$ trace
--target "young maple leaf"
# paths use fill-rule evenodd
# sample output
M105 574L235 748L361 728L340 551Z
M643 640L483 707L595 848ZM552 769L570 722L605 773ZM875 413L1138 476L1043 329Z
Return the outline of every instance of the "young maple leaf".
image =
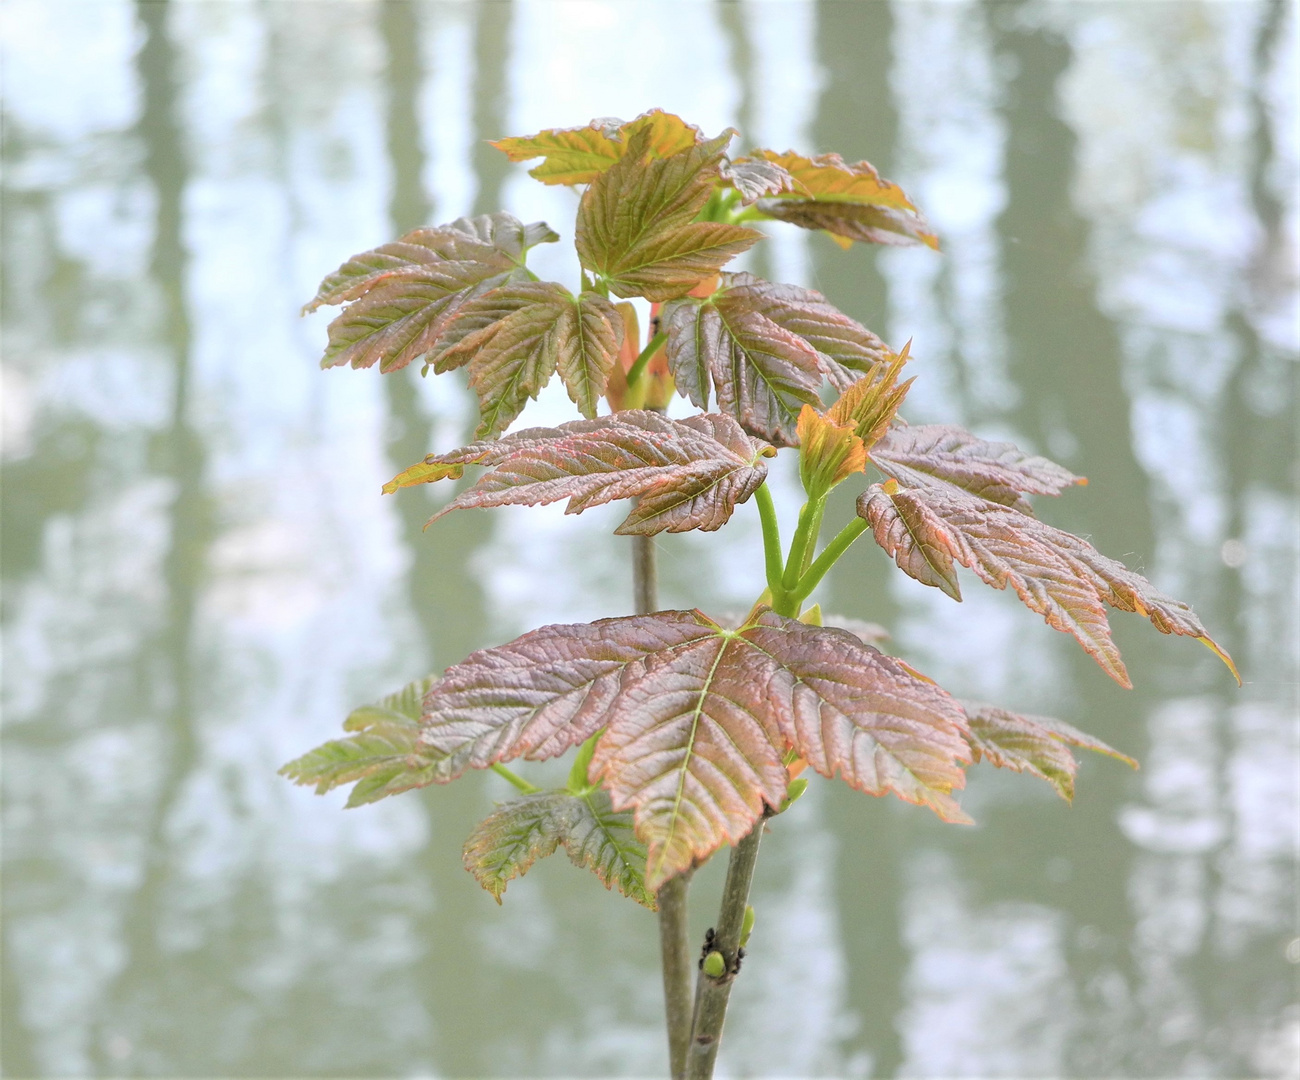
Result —
M1099 740L1062 721L1050 717L1022 715L990 705L962 702L969 721L969 739L975 762L986 760L995 767L1028 773L1047 781L1064 800L1072 801L1078 764L1068 747L1075 746L1103 754L1137 768L1137 762Z
M480 396L479 436L492 436L505 429L543 388L557 368L575 405L584 416L593 417L623 339L623 320L611 303L594 292L585 291L575 296L558 283L522 281L503 285L462 306L456 338L439 356L434 366L440 372L468 364L470 386Z
M870 163L846 164L838 154L826 154L811 158L788 151L782 155L769 150L755 150L751 159L738 159L738 163L758 159L779 167L792 179L791 191L758 199L757 208L770 217L810 229L825 230L844 248L857 241L894 245L923 243L937 250L938 241L922 215L897 185L882 179Z
M378 364L385 373L435 356L443 339L467 301L509 282L528 278L522 264L528 248L560 238L544 223L523 224L507 212L457 220L435 228L417 229L397 240L353 257L324 279L315 298L304 307L304 314L324 305L348 305L329 325L329 341L320 366L329 367L350 364L356 369Z
M503 152L514 162L543 158L543 163L529 171L529 175L548 185L573 185L590 183L623 157L633 136L645 131L647 153L654 158L667 157L688 149L703 141L702 132L675 115L656 108L627 123L615 118L597 118L584 127L565 129L549 129L530 136L502 138L489 144Z
M617 887L619 892L651 910L656 910L655 896L645 885L646 846L635 837L631 813L613 811L607 792L597 788L580 795L564 790L535 792L505 803L477 825L464 844L463 864L499 903L509 881L527 872L537 859L551 854L562 844L574 864L592 871L607 888Z
M864 377L848 388L827 412L828 419L835 423L849 426L863 442L870 449L889 428L914 379L909 379L900 384L897 379L909 357L910 340L897 355L877 365Z
M674 611L538 629L504 646L480 651L447 671L425 698L418 754L433 767L421 775L446 783L466 771L523 756L532 760L556 756L604 727L588 775L609 792L615 810L633 809L637 834L648 846L647 886L652 889L725 843L735 843L749 832L765 807L778 808L790 778L783 759L790 750L826 777L840 776L854 788L929 806L945 820L968 821L950 794L964 783L963 767L971 761L965 713L944 691L845 631L809 626L764 610L738 630L727 630L698 612Z
M1057 495L1071 485L1086 485L1087 481L1046 458L1030 455L1010 443L986 441L961 428L944 424L890 427L869 449L872 463L905 490L931 487L959 489L969 494L1031 513L1025 494Z
M1191 608L1160 593L1148 580L1102 554L1082 539L1041 522L1023 510L969 494L951 483L925 483L906 491L893 479L882 485L872 485L858 500L857 511L872 527L874 537L905 573L960 600L961 596L954 563L971 568L982 581L1000 590L1010 585L1025 605L1043 616L1051 627L1071 634L1113 679L1127 688L1132 686L1110 632L1105 606L1145 615L1161 633L1191 636L1212 648L1237 675L1231 659L1208 635Z
M708 408L711 391L720 410L737 418L749 431L779 446L797 445L797 416L805 403L820 409L818 392L825 379L842 391L893 355L877 336L829 304L821 294L794 286L772 284L748 274L721 274L719 288L707 297L683 297L665 305L660 317L667 333L667 359L679 390L700 408Z
M678 421L651 410L629 410L593 420L575 421L553 428L527 429L498 440L477 443L443 455L432 455L395 478L383 489L388 493L405 486L461 476L467 463L494 468L430 519L429 523L456 509L510 505L538 505L569 499L568 514L619 499L637 497L636 505L616 533L652 535L662 531L715 530L728 520L736 505L747 500L767 476L763 459L776 453L772 447L746 434L732 418L717 414L705 414Z
M618 297L642 296L654 302L678 297L764 236L761 232L732 224L694 221L714 190L725 148L734 131L665 157L652 156L654 130L646 126L630 136L623 156L593 180L581 197L575 228L575 240L582 267L601 278Z

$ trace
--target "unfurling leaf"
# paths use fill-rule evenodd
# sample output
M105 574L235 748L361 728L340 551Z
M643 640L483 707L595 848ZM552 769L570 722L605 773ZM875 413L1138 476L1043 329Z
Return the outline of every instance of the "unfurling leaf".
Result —
M799 466L802 483L810 499L822 498L839 483L854 473L864 471L867 459L864 445L851 426L844 426L821 414L808 405L804 405L800 413L797 429L800 446Z
M463 321L477 328L445 351L438 359L439 371L468 363L469 382L480 398L479 437L495 435L508 427L529 400L535 398L558 368L572 399L583 414L592 418L622 341L623 321L612 305L594 292L584 292L576 297L559 284L548 282L516 282L494 290L464 306Z
M969 738L975 762L986 759L994 766L1037 776L1051 784L1066 801L1072 801L1077 763L1067 746L1075 746L1107 755L1137 768L1135 760L1062 721L1047 717L1021 715L990 705L963 703L970 725Z
M964 713L948 695L847 633L814 627L764 611L739 631L727 631L697 612L668 612L574 625L545 627L502 647L480 651L449 670L425 700L419 750L439 762L431 778L445 783L465 771L521 756L537 759L555 756L604 727L589 773L607 789L616 810L634 809L637 834L649 847L647 884L652 889L725 843L735 843L749 832L765 807L778 808L787 794L786 750L793 749L821 773L873 794L889 792L930 807L947 820L968 821L951 796L970 758Z
M645 847L634 835L631 813L613 811L606 792L596 789L579 796L566 791L548 791L527 795L503 804L476 827L464 845L463 860L466 867L499 904L509 881L527 872L536 860L551 854L562 844L574 865L591 870L607 888L617 887L620 893L655 911L654 895L645 886Z
M680 391L700 408L708 408L711 391L720 410L737 418L751 432L777 445L796 445L796 421L802 405L820 406L818 391L825 377L840 391L893 355L874 334L830 305L819 293L793 286L772 284L747 274L722 274L718 290L704 298L686 297L665 305L660 318L667 333L667 359Z
M958 427L939 425L891 427L870 450L871 462L906 490L928 487L955 488L981 498L1027 512L1031 510L1023 494L1057 495L1067 487L1088 482L1047 459L1029 455L1010 443L985 441Z
M594 179L581 198L575 229L577 250L583 266L603 279L618 297L642 296L655 302L679 296L761 238L762 233L735 225L693 220L706 203L719 176L719 166L732 132L665 157L653 156L654 129L645 126L629 136L624 157Z
M647 132L647 153L654 158L666 157L687 149L702 141L701 131L674 115L656 108L628 123L612 118L599 118L584 127L568 129L549 129L532 136L504 138L490 143L515 162L543 157L542 164L530 170L529 175L547 184L588 184L623 157L631 137L639 132Z
M1148 580L1101 554L1083 539L1052 527L1015 508L983 499L946 484L902 490L894 479L883 485L873 485L858 499L858 513L871 524L876 540L905 572L925 584L938 587L959 601L961 595L953 562L969 567L985 582L1000 590L1010 584L1025 605L1043 616L1051 627L1071 634L1108 674L1123 686L1132 686L1111 636L1105 606L1146 615L1160 632L1194 637L1210 646L1236 674L1229 657L1211 640L1190 607L1161 594Z
M418 360L433 360L466 301L508 282L526 277L522 262L529 246L559 239L544 223L523 224L510 214L500 213L456 221L436 228L418 229L393 242L353 257L323 281L315 298L303 309L306 313L322 305L349 304L329 326L329 342L321 363L323 368L350 364L357 369L379 363L382 373L396 370Z
M662 531L716 530L730 517L736 505L747 500L767 476L763 458L775 453L770 446L747 435L731 417L709 413L679 421L652 411L630 410L593 420L575 421L553 428L526 429L499 440L476 443L442 456L432 456L395 478L390 487L422 467L430 471L430 480L452 475L469 463L495 467L431 519L462 508L544 504L569 499L567 513L578 513L593 506L635 496L639 502L616 531L621 534L652 535Z
M909 379L900 384L897 379L909 357L910 340L897 355L878 365L870 372L847 389L828 411L827 416L834 423L850 426L869 450L889 428L914 379Z
M350 808L433 782L427 771L429 763L416 746L422 699L436 680L430 678L417 681L374 704L355 709L344 723L345 730L357 733L348 738L330 741L282 767L278 772L301 785L314 785L319 795L341 785L358 781L347 803Z
M810 158L790 152L779 154L765 150L754 151L754 158L778 165L794 180L792 193L759 199L757 208L771 217L809 229L826 230L844 247L854 240L893 245L923 243L937 250L939 243L921 214L897 185L885 180L865 161L849 165L836 153Z

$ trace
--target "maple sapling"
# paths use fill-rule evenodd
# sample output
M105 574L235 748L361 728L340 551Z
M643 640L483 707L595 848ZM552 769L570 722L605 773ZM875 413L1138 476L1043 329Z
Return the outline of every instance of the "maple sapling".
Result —
M672 1076L711 1076L730 993L755 916L747 901L763 828L806 788L805 767L871 795L893 794L955 823L970 820L954 797L974 761L1040 776L1070 800L1077 767L1070 746L1132 760L1061 721L960 702L905 662L881 652L860 625L803 606L834 563L866 532L906 574L960 601L959 564L996 589L1008 588L1052 627L1071 634L1113 680L1131 685L1108 625L1106 607L1145 615L1160 632L1199 639L1235 670L1190 609L1081 539L1037 520L1027 496L1057 494L1084 481L1052 462L948 425L907 425L898 414L913 380L900 378L909 360L814 291L722 269L765 235L751 224L771 220L828 233L837 243L938 244L904 192L865 163L760 150L730 158L731 129L711 140L675 116L655 110L627 123L613 119L494 143L514 161L542 159L530 174L543 183L582 187L575 227L581 289L537 279L526 263L530 248L560 239L545 223L524 224L504 211L419 230L344 262L306 308L341 304L321 365L396 370L416 361L438 374L464 367L479 401L478 442L418 461L384 486L385 493L485 470L430 519L463 509L567 501L567 514L617 500L632 500L616 533L635 536L636 614L536 629L350 714L346 735L285 765L283 774L320 792L354 782L348 807L493 768L521 792L478 825L464 845L464 865L499 902L508 882L557 849L659 916ZM765 563L755 569L756 604L737 626L695 610L657 610L650 536L720 527L753 498L761 522ZM688 944L685 898L691 872L723 846L731 851L721 910L701 953ZM786 548L766 478L769 461L784 447L796 452L807 498ZM550 428L506 429L557 372L582 418ZM881 475L858 494L855 516L818 549L829 492L870 469ZM504 763L552 757L576 750L566 786L541 791ZM675 391L701 411L682 420L662 412ZM634 306L610 297L653 304L643 344Z

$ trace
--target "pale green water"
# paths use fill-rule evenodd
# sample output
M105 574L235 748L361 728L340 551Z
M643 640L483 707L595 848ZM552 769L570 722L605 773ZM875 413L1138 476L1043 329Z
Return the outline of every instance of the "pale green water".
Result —
M712 131L734 122L746 143L865 155L912 191L942 235L946 253L853 251L784 231L753 259L756 271L810 284L918 357L910 419L955 421L1054 456L1092 482L1041 511L1190 601L1241 664L1240 691L1207 651L1119 615L1115 624L1138 689L1121 692L1065 636L972 579L962 606L904 579L864 541L820 595L825 607L887 624L896 650L958 694L1062 716L1143 759L1142 772L1088 760L1072 809L1030 780L976 771L963 801L981 825L945 828L925 812L819 781L765 843L755 888L760 923L734 997L720 1069L730 1076L1297 1076L1296 820L1296 15L1284 4L564 3L81 3L11 0L4 7L4 860L3 1072L10 1076L658 1075L664 1069L654 919L557 858L539 865L496 906L459 865L460 841L505 786L485 775L349 813L274 776L279 764L334 733L349 707L539 624L628 611L627 544L609 535L618 511L566 518L557 510L455 514L424 534L425 493L380 498L380 483L429 450L459 444L474 419L460 383L315 369L327 320L295 312L341 258L416 224L504 206L569 231L574 197L535 185L480 140L665 105ZM746 507L724 533L663 541L664 603L743 611L759 588L757 517ZM696 878L697 933L707 927L721 879L717 865ZM563 394L546 394L529 419L567 417ZM572 275L559 244L537 269ZM789 476L777 488L783 513L796 506Z

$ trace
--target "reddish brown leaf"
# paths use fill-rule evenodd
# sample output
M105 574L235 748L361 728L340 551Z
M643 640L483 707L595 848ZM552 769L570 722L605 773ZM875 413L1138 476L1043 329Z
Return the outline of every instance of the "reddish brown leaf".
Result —
M379 363L382 372L395 370L417 360L433 360L443 343L443 339L465 302L525 274L521 268L527 247L559 239L544 223L522 224L510 214L501 213L456 221L437 228L416 230L397 241L354 257L323 281L316 297L304 309L304 313L325 304L349 304L329 326L329 343L322 361L323 368L351 363L355 369Z
M865 161L850 165L834 153L810 158L790 152L781 154L759 149L753 156L780 166L794 179L792 194L761 199L757 207L769 216L807 228L825 230L845 246L855 240L893 245L923 243L936 249L939 243L920 213L897 185L885 180Z
M1066 801L1072 801L1078 765L1067 746L1076 746L1107 755L1137 768L1137 762L1106 744L1062 721L1048 717L1021 715L991 705L963 703L970 725L969 738L975 762L986 759L994 766L1037 776L1051 784Z
M629 137L623 158L594 179L581 198L575 230L577 250L583 266L603 279L618 297L642 296L659 302L681 295L762 237L760 232L734 225L692 220L707 201L719 177L719 166L732 132L666 157L656 159L651 152L655 131L643 126Z
M958 427L942 425L897 426L888 430L870 450L871 461L904 489L957 487L967 493L1029 513L1031 509L1022 494L1056 495L1069 486L1087 482L1045 458L1030 455L1009 443L985 441Z
M824 377L843 390L892 354L875 335L831 306L817 293L792 286L774 285L747 274L722 274L719 289L706 297L684 297L664 306L661 318L667 333L667 358L680 391L701 408L707 408L712 390L720 410L736 417L753 433L778 445L797 445L796 419L803 404L820 407L818 391Z
M1230 658L1209 637L1190 607L1161 594L1148 580L1103 555L1084 540L1047 525L1014 508L981 499L949 485L926 486L904 492L893 479L884 485L873 485L858 499L858 513L871 524L877 541L906 573L961 599L952 562L969 567L986 583L1003 590L1009 583L1026 606L1044 616L1050 626L1072 634L1108 674L1123 686L1132 686L1110 633L1104 606L1143 613L1161 633L1193 636L1213 649L1236 674Z
M481 442L440 456L431 456L394 479L391 489L424 479L417 470L426 468L430 482L457 474L468 463L495 467L431 519L461 508L544 504L567 499L569 514L618 499L637 497L638 503L616 532L651 535L662 531L715 530L728 520L737 504L747 500L767 476L763 458L772 454L772 448L748 436L731 417L705 414L677 422L653 411L631 410L592 420L576 421L553 428L528 429L496 441Z
M779 807L789 778L783 759L791 749L828 777L838 774L855 787L878 795L887 792L930 807L948 820L967 820L949 794L962 785L969 756L964 713L950 697L847 632L808 626L765 610L739 631L727 631L697 612L668 612L537 630L508 645L475 654L449 671L426 697L419 748L436 782L451 780L465 769L522 756L551 757L605 726L588 774L608 790L615 810L633 808L637 834L649 846L647 884L651 889L725 843L735 843L749 831L765 806Z

